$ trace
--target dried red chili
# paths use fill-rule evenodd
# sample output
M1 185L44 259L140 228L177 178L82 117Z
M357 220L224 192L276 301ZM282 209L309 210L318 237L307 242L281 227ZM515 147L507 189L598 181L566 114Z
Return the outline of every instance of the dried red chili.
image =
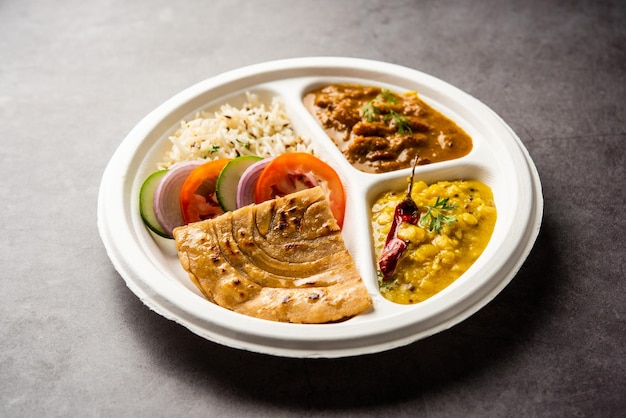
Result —
M412 198L411 195L414 177L415 167L419 158L418 156L414 162L406 197L396 206L391 227L386 239L385 244L380 256L379 267L383 277L383 281L389 280L396 268L398 262L401 256L409 244L398 237L398 230L401 224L404 222L414 225L418 224L420 217L420 209Z

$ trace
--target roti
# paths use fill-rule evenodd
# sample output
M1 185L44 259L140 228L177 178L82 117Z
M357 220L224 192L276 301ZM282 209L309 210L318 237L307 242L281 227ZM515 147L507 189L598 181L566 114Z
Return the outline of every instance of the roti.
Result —
M250 205L211 219L176 228L174 234L180 262L192 281L209 300L220 306L242 314L268 320L296 323L324 323L338 321L352 317L372 307L372 299L343 240L340 229L329 207L325 194L319 186L301 191L256 205Z

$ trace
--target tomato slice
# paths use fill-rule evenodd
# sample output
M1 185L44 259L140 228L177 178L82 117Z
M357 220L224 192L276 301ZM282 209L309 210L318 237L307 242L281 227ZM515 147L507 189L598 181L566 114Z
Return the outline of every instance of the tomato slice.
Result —
M331 210L340 227L343 225L346 198L342 183L339 177L333 168L313 155L305 153L287 153L279 156L270 161L261 173L255 187L255 203L260 203L281 196L318 185L322 187L326 192Z
M180 193L180 202L183 218L186 224L212 218L224 213L215 196L217 180L222 169L231 160L224 158L205 163L192 170L183 184Z

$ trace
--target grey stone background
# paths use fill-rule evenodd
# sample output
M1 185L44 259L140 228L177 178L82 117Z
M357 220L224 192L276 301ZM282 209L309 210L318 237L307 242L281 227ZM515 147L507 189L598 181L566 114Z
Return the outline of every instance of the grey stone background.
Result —
M625 180L626 122L626 3L619 1L512 0L442 1L191 1L105 0L83 1L1 0L0 5L0 232L0 416L481 416L623 416L626 406ZM201 80L252 63L301 56L343 56L376 59L415 68L453 84L489 105L518 133L536 164L543 182L545 205L543 228L533 251L513 282L483 310L449 330L402 348L366 356L332 360L284 359L234 350L209 342L150 311L128 289L108 259L96 228L97 193L102 172L120 141L144 115L181 90Z

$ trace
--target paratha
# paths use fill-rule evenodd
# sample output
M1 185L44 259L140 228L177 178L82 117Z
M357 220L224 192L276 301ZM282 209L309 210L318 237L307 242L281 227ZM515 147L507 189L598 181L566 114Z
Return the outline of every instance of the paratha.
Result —
M340 229L329 207L325 194L319 186L258 204L247 206L212 219L194 223L175 229L174 236L181 264L195 284L208 299L218 305L242 314L274 321L297 323L324 323L342 320L358 314L372 307L372 300L351 256L345 246Z

